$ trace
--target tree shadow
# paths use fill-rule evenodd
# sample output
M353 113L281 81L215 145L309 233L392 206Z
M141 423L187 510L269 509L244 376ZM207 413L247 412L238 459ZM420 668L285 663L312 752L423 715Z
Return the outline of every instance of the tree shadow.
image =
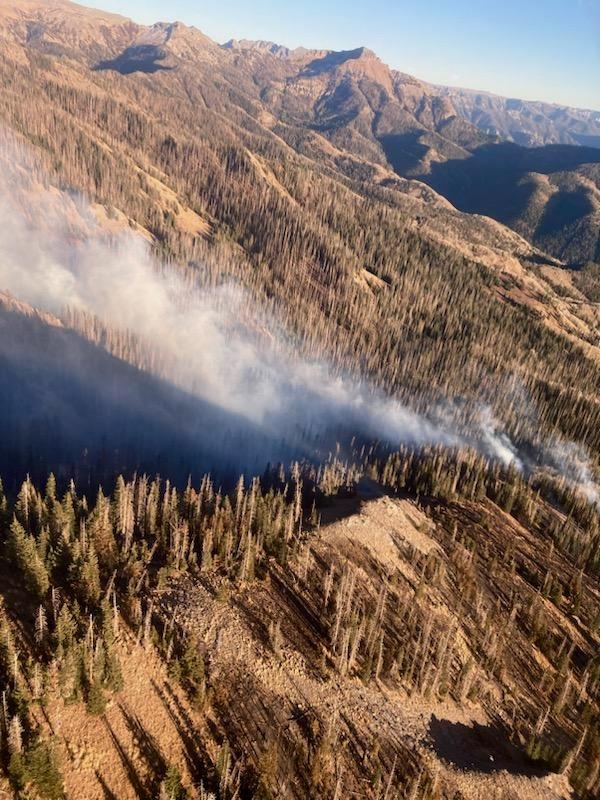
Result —
M392 497L398 497L395 493L383 486L373 479L363 476L358 483L354 492L348 496L335 496L331 498L323 498L317 508L320 518L321 527L323 528L359 513L364 504L380 499L385 496Z
M102 789L105 800L119 800L118 796L112 791L101 774L97 769L95 775Z
M136 793L139 800L154 800L154 796L152 792L148 790L144 783L140 778L132 761L129 757L115 732L105 716L103 720L109 734L129 780Z
M535 765L527 755L509 741L505 732L498 724L482 725L475 723L469 725L438 718L433 714L429 724L429 736L437 756L461 770L490 774L501 771L505 771L512 775L542 776L549 772Z
M210 786L213 770L211 761L207 753L200 745L200 738L191 718L174 691L165 682L163 690L153 679L151 682L155 692L161 701L182 742L184 750L184 756L189 772L196 784L202 783L206 786Z
M119 704L119 708L123 716L127 726L133 737L140 751L140 755L147 764L148 768L155 777L153 789L156 789L164 776L167 770L168 765L155 738L145 728L138 717L134 714L122 704Z

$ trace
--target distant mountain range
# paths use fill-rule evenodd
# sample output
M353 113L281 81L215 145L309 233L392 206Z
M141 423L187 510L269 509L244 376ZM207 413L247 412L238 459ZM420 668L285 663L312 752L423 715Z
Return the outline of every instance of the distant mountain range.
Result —
M438 91L450 99L457 113L491 135L496 135L524 146L539 146L549 144L567 144L600 147L600 111L575 108L551 103L536 101L526 101L514 98L506 98L491 93L466 89L439 86Z
M424 81L418 81L405 74L391 70L390 75L398 82L419 84L423 95L437 95L448 99L453 112L474 125L490 136L496 136L523 146L531 147L552 144L567 144L600 147L600 111L582 109L544 102L502 97L489 92L429 84ZM255 51L298 62L303 60L321 58L333 55L332 51L313 51L302 48L291 49L269 41L231 40L222 45L226 48L239 51ZM365 49L361 49L338 55L361 58L376 56Z
M391 166L397 174L425 182L463 211L488 215L507 224L536 245L562 259L575 263L599 258L598 240L600 199L597 165L600 161L600 113L505 99L473 92L436 87L390 69L366 48L343 52L290 51L268 42L229 42L224 46L242 58L261 87L261 97L279 117L319 131L341 150L350 151L365 160Z
M59 58L61 64L77 61L94 71L163 76L155 85L156 93L184 94L187 100L214 110L228 106L227 114L250 116L263 131L274 132L297 151L331 163L349 177L364 176L384 185L395 185L398 177L411 180L410 192L424 194L424 183L461 211L493 217L554 257L573 265L600 259L600 147L600 113L507 99L477 92L437 87L388 68L374 53L364 48L341 52L286 48L271 42L230 41L221 47L196 29L179 23L142 26L115 15L85 9L62 0L41 5L35 0L0 0L0 34L9 50L18 46L21 60L26 54Z

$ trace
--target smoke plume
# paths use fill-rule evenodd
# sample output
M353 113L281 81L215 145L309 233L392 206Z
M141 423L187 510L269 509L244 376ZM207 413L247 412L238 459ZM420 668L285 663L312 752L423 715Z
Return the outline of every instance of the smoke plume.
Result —
M194 397L200 398L264 434L266 441L286 442L287 452L309 456L316 443L331 447L338 435L384 440L392 444L475 445L483 454L505 465L527 470L527 463L488 407L482 407L469 435L459 435L452 413L434 413L429 418L355 380L335 374L327 364L301 359L273 320L266 320L258 308L253 312L251 298L238 287L226 285L216 289L201 289L176 269L157 266L146 239L123 228L108 234L84 198L56 190L37 178L30 151L16 151L14 144L3 146L5 167L0 178L0 291L8 291L19 300L60 317L66 307L94 315L112 329L131 332L159 355L161 364L166 366L165 378ZM591 502L599 497L584 453L574 445L561 443L545 448L547 462L581 486ZM198 429L198 421L180 420L181 427ZM277 453L270 451L256 454L266 462Z
M186 391L240 417L274 437L297 442L318 439L329 432L344 431L392 442L460 444L461 438L401 404L371 390L369 386L333 374L327 364L302 360L277 332L277 326L271 321L275 337L263 335L240 321L248 317L249 298L239 287L223 286L217 289L195 289L174 269L161 269L155 264L147 242L140 236L124 230L109 240L83 198L39 189L24 192L13 183L12 197L5 189L0 197L0 287L18 299L60 317L66 307L91 313L116 330L132 332L160 354L162 363L168 364L168 378Z

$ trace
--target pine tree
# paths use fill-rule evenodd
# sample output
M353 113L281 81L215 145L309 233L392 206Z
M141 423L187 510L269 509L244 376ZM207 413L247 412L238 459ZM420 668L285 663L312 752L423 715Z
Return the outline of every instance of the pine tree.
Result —
M45 495L45 499L48 504L52 504L56 499L56 480L54 474L50 473L46 484Z
M90 714L97 716L99 716L103 714L106 708L106 699L102 687L101 682L98 678L89 686L87 697L87 709Z
M55 629L53 633L53 640L55 649L58 653L69 648L73 645L77 629L77 622L70 610L67 603L63 603L58 614Z
M79 648L74 643L64 649L60 660L58 674L58 679L61 695L66 701L70 701L80 697L81 693L83 680L82 669L82 660Z
M38 554L34 538L26 534L24 528L15 517L11 526L7 543L9 557L22 573L26 587L40 600L45 596L49 588L49 577L45 566Z
M73 566L72 571L72 579L77 589L77 593L81 602L87 606L95 607L99 602L101 593L100 576L100 571L95 548L93 543L88 544L84 558L79 557Z
M42 739L37 739L26 751L23 761L27 780L33 782L40 797L49 800L61 800L64 796L63 779L60 770L58 758L54 747L48 742Z
M30 516L30 498L32 489L29 477L23 482L19 491L15 505L15 515L18 520L26 530L29 530Z
M89 526L89 534L95 550L98 559L106 571L110 572L114 569L117 559L117 546L113 532L113 527L111 522L110 503L103 493L102 488L99 488L94 509L90 517Z
M8 750L10 755L21 754L23 750L23 727L18 715L14 715L10 721L8 732Z
M35 639L37 644L40 645L45 641L47 630L47 624L46 613L43 606L41 604L36 615L35 630Z
M76 529L76 511L72 491L67 491L64 496L62 502L63 531L65 534L68 541L72 539L75 535Z
M168 765L165 776L162 781L160 787L159 800L182 800L186 797L186 793L182 785L180 772L175 765Z

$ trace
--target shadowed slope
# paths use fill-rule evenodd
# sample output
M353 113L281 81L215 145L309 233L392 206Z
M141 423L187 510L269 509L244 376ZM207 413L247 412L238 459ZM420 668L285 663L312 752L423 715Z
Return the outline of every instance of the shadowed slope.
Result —
M34 479L51 471L60 476L74 477L81 485L110 484L118 473L146 472L152 474L160 470L177 482L184 482L188 476L210 471L225 481L235 479L242 470L262 470L269 460L275 463L290 457L289 447L273 440L249 423L144 372L93 345L51 317L38 314L20 303L18 309L5 301L0 304L0 364L3 390L0 399L0 472L11 487L29 473Z

